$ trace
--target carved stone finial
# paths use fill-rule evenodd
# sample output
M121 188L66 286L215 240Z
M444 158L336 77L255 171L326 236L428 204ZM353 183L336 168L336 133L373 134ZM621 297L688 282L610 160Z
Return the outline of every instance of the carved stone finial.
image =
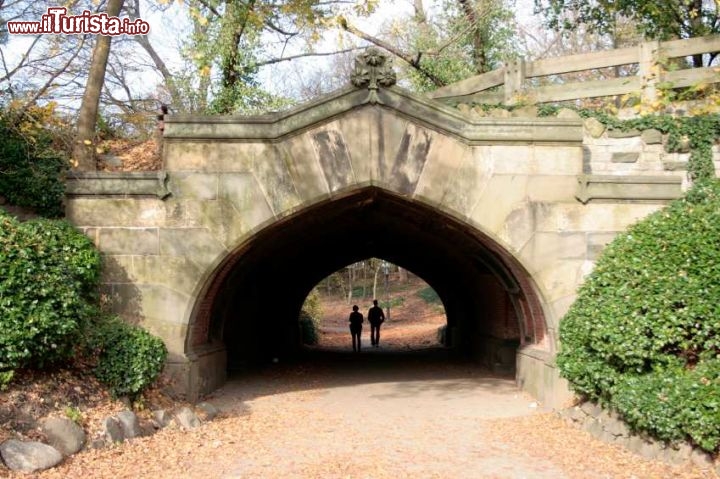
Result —
M390 87L396 83L396 74L392 67L392 59L376 47L369 47L362 53L356 57L355 64L355 68L351 76L351 83L358 88L366 87L370 90L377 90L379 86Z

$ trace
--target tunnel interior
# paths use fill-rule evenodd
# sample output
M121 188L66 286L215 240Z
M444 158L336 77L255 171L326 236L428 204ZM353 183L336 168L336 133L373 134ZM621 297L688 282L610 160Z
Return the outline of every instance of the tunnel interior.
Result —
M446 346L456 353L508 371L514 369L516 349L522 345L543 343L545 333L544 319L529 278L519 264L495 242L475 229L434 208L375 187L367 187L314 205L261 230L223 262L209 281L193 321L207 325L190 337L189 348L206 343L226 347L228 371L279 358L297 357L302 349L298 316L306 296L319 281L344 266L370 257L381 258L411 271L427 282L437 293L444 304L447 320Z

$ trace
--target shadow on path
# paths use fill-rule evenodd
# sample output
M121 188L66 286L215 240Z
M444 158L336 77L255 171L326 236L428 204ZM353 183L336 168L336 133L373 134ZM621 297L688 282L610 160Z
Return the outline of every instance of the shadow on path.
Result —
M510 394L518 392L513 376L501 375L491 372L475 362L454 357L451 350L444 348L433 348L410 351L387 351L369 348L359 353L336 351L305 350L300 357L290 362L281 362L257 367L251 370L231 374L226 385L213 395L218 400L228 396L248 402L258 397L299 391L320 390L384 383L394 383L392 388L384 387L382 395L398 397L410 397L423 392L434 392L439 395L457 395L475 394L481 390L497 394Z

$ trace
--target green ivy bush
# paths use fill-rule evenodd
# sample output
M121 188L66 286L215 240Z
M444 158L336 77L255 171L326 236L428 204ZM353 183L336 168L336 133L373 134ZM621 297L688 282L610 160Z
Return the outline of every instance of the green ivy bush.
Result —
M661 439L671 441L689 438L706 451L717 451L720 444L720 181L706 180L696 185L684 199L678 200L634 225L608 245L579 292L577 299L560 325L561 350L556 361L561 373L581 395L617 410L633 428L649 432Z
M436 291L431 287L429 286L417 292L417 296L421 298L427 303L429 304L442 305L442 301Z
M301 310L299 317L299 322L301 334L301 340L303 344L312 345L317 344L319 339L318 329L319 329L317 322L311 317L307 311Z
M88 340L88 345L97 355L97 364L94 370L95 376L108 387L111 393L116 397L127 396L134 399L157 379L161 372L167 355L167 350L162 340L143 329L125 322L115 316L104 318L98 322L89 333Z
M61 178L70 165L53 143L55 139L51 130L42 126L52 118L52 108L33 107L26 112L21 123L14 118L12 110L0 110L0 185L0 193L10 204L31 208L40 215L53 218L63 216L64 183Z
M303 344L313 345L318 343L319 337L319 332L320 320L322 316L322 308L319 293L314 289L307 297L302 307L299 317L299 322L301 335L301 339Z
M116 318L106 319L99 314L97 290L100 273L101 259L91 240L64 221L44 219L21 222L0 210L0 390L12 381L15 370L22 368L40 368L68 360L77 353L97 356L95 375L117 396L135 396L155 380L162 369L167 352L161 340L140 328L127 324Z
M20 222L0 210L0 370L5 378L12 378L9 372L22 367L42 367L48 364L66 359L70 356L85 325L96 313L95 293L100 271L100 256L89 239L64 221L42 219Z

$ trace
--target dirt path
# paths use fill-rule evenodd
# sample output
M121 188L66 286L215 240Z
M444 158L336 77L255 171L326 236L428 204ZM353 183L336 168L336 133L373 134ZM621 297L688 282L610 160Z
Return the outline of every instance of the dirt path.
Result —
M596 441L586 433L568 426L551 414L532 407L534 400L517 391L512 381L483 372L474 365L445 358L445 353L429 350L405 354L374 351L355 355L346 352L312 353L300 364L275 364L261 371L235 378L209 399L223 410L223 416L192 431L167 430L111 448L81 453L56 469L39 475L44 478L216 478L220 479L261 478L540 478L687 478L714 477L688 467L676 468L646 460L622 450Z

